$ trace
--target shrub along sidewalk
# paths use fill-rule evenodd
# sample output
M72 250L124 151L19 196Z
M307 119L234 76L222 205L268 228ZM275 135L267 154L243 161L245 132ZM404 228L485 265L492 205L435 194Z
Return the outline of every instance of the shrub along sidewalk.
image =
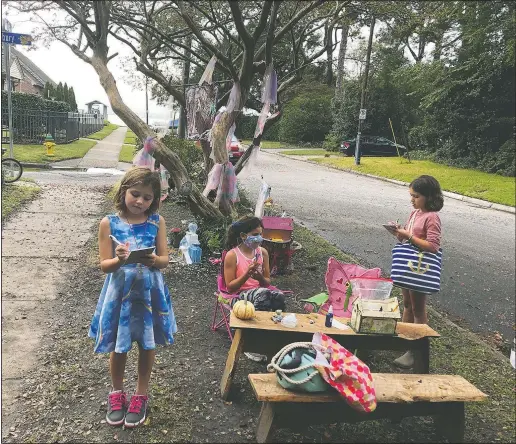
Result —
M110 134L116 129L120 126L119 125L108 123L108 124L104 126L101 130L86 137L88 139L101 140L108 136Z
M318 157L311 157L306 160L346 171L355 171L387 178L394 179L410 183L415 178L423 174L432 175L440 182L442 189L467 196L505 205L515 206L515 199L516 183L514 177L507 177L495 174L491 174L475 170L456 168L426 160L413 160L409 163L407 159L401 159L397 157L362 157L360 166L355 165L354 157L344 157L340 155L332 155L328 157L321 157L325 151L305 150L284 151L280 153L283 155L300 156L306 156L322 154Z
M63 160L81 158L98 142L92 140L80 139L68 144L54 145L54 151L55 155L52 157L46 156L47 148L43 145L20 145L16 144L13 146L14 150L14 158L23 163L50 163ZM4 149L7 145L3 145ZM9 155L7 151L6 156Z

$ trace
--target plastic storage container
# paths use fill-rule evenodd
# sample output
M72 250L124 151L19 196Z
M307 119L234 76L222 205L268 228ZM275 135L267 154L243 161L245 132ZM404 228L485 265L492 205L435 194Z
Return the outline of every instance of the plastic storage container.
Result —
M360 298L364 300L385 300L390 298L393 286L393 282L391 279L375 278L351 278L350 281L352 289L352 299Z

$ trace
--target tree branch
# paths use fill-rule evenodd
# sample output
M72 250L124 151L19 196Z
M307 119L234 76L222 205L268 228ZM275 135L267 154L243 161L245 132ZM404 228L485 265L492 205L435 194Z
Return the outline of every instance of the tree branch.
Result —
M244 44L246 50L252 50L254 42L251 36L248 32L243 22L242 14L239 5L238 7L238 2L234 1L228 0L229 5L238 34L242 40Z

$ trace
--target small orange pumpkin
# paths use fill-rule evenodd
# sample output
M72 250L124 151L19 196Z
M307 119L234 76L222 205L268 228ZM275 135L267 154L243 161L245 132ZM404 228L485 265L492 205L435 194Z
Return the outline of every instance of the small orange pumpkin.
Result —
M255 314L255 309L253 304L247 300L247 297L244 298L246 299L236 302L232 309L236 317L242 320L247 320L253 318Z

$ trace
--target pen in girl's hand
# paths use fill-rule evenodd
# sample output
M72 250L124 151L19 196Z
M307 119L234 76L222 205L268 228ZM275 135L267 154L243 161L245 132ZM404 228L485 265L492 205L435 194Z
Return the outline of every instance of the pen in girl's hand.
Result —
M110 238L118 245L125 245L123 244L119 241L112 235L109 235Z

